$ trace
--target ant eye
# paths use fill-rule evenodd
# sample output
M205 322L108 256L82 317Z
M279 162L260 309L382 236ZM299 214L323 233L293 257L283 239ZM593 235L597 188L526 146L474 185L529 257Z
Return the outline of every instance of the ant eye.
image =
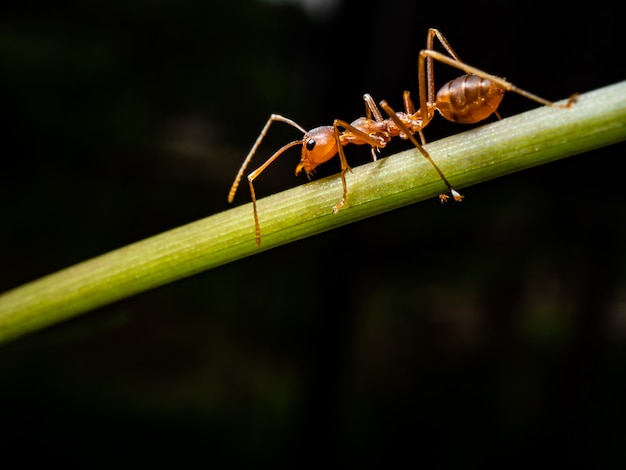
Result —
M305 146L308 151L312 151L316 144L315 140L312 138L306 142Z

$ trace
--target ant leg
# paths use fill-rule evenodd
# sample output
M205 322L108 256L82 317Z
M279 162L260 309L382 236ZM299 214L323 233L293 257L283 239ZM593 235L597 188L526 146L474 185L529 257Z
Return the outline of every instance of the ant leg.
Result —
M410 97L410 92L406 90L403 93L403 102L405 110L406 115L412 115L416 113L415 108L412 100Z
M375 121L380 122L384 120L380 111L378 107L370 94L366 93L366 94L362 95L366 105L366 114L367 118L371 120L373 115Z
M434 74L432 62L434 59L465 72L492 81L506 91L511 91L543 105L562 108L570 108L577 100L579 94L573 94L565 104L556 104L515 86L505 80L468 65L461 61L459 57L452 48L446 38L435 27L428 30L426 49L421 51L418 60L418 74L419 82L420 106L424 115L424 128L432 120L435 110L435 95ZM443 54L433 50L435 36L450 56ZM496 110L496 118L502 118Z
M424 58L431 58L458 69L468 74L475 75L493 82L507 91L514 92L526 98L546 106L565 108L571 107L577 100L578 94L572 94L565 104L557 104L540 97L520 88L505 80L499 77L495 76L450 57L433 50L427 49L420 51L420 68L423 68ZM420 70L420 76L423 76L423 70ZM421 83L420 85L420 93L421 91Z
M431 57L426 58L426 70L424 74L423 65L420 65L418 59L418 69L420 92L420 96L428 97L428 103L430 104L435 103L435 98L436 94L434 82L434 72L433 61ZM436 37L440 43L450 56L459 62L461 62L460 58L453 49L445 37L435 28L429 28L426 41L426 49L431 51L434 47L434 38ZM427 109L425 100L420 100L421 109ZM429 118L426 124L431 120Z
M429 28L427 35L426 45L426 49L430 50L434 49L434 38L436 37L444 48L452 58L459 62L461 62L460 58L452 48L446 38L435 28ZM429 103L434 103L435 101L434 71L432 58L428 57L426 61L426 73L428 80L427 82L428 86L428 99Z
M337 213L345 204L347 196L347 184L345 176L346 171L351 170L347 162L340 137L339 127L343 121L335 120L333 125L334 129L335 139L336 139L338 152L341 164L341 179L343 188L343 192L341 200L333 207L333 213Z
M448 41L438 29L434 28L429 28L427 35L427 40L426 49L433 50L434 46L434 37L437 37L440 43L452 58L459 62L461 62L460 58L456 52L452 48Z
M405 90L403 94L403 101L405 109L405 113L410 116L412 116L416 113L413 101L410 97L410 92ZM422 130L423 126L417 131L420 137L421 143L423 145L427 144L426 143L425 137Z
M545 105L566 108L568 108L577 101L578 94L571 95L567 103L563 105L558 105L519 88L500 78L486 73L480 70L463 63L458 55L452 48L446 38L435 28L430 28L428 32L426 51L429 51L427 61L426 68L428 69L433 58L464 71L465 73L472 74L485 78L498 84L508 91L515 92L527 98ZM442 56L433 49L433 39L435 36L454 61L449 58L442 60ZM430 83L432 87L434 91L434 83ZM429 73L432 82L432 72ZM497 118L501 119L499 114Z
M242 164L230 190L228 197L228 201L230 204L233 200L241 179L251 159L256 152L261 142L266 135L272 123L278 121L286 123L298 129L304 134L307 132L302 127L292 120L280 115L272 114L266 123L252 148ZM273 158L269 159L273 161Z
M453 199L457 202L462 200L464 197L453 188L443 173L431 158L429 154L418 142L408 128L397 115L393 109L389 106L387 102L383 100L379 104L401 130L411 141L414 145L431 164L437 172L441 179L445 184L452 195ZM441 194L439 197L441 202L445 202L450 198L445 194Z
M374 100L371 95L366 93L367 94L362 95L366 105L366 113L367 119L371 121L373 115L375 122L383 122L384 120L380 111ZM371 145L371 153L373 161L377 161L378 154L380 151L380 146Z
M340 202L333 207L333 212L336 213L344 206L347 196L347 185L345 175L347 171L352 169L348 165L343 147L348 143L361 144L369 144L374 149L384 148L388 140L381 136L377 138L369 135L365 132L342 120L336 119L333 124L339 157L341 162L341 176L343 188L343 194ZM354 137L358 137L357 141L353 140L350 142L341 140L345 134L339 132L340 127L349 132ZM372 100L374 113L379 115L382 123L382 116ZM368 102L365 96L371 98L368 94L363 97Z

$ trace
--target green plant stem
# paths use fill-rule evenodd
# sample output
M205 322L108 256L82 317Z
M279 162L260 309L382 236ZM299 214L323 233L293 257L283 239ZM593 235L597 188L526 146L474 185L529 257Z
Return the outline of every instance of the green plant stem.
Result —
M340 178L336 175L293 188L258 201L262 246L256 246L251 203L246 204L149 238L81 263L9 291L0 296L0 342L7 341L104 305L226 263L352 222L438 195L447 190L434 169L414 148L353 169L347 175L348 197L346 206L336 214L331 210L343 194ZM626 81L581 95L578 103L569 109L543 107L428 144L426 148L456 190L496 177L626 140ZM225 199L229 188L224 188Z

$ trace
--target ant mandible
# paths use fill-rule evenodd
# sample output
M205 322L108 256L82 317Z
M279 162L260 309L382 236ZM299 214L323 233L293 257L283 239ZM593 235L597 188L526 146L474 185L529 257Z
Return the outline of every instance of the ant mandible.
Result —
M317 166L329 160L338 154L340 159L343 191L342 198L333 208L333 212L338 212L345 204L347 195L346 173L349 169L343 147L349 144L370 145L373 161L377 157L376 153L395 137L409 140L431 164L447 187L454 201L461 201L464 197L455 190L424 148L425 140L422 130L429 124L437 110L446 119L457 123L470 124L479 122L494 114L500 119L497 109L506 91L511 91L544 105L564 108L568 108L576 101L577 95L572 95L565 104L556 104L517 87L505 80L463 63L442 34L436 28L430 28L427 35L426 48L420 51L418 61L419 100L420 108L416 111L408 90L403 93L404 112L395 112L384 99L379 105L390 118L385 120L370 94L363 95L367 115L350 123L336 118L331 126L321 126L307 131L291 119L275 114L271 115L239 170L228 196L228 201L232 202L244 172L273 122L283 122L303 132L303 138L284 145L261 165L247 176L253 205L256 244L260 246L260 228L253 182L269 165L288 149L301 145L301 159L295 170L297 176L303 169L309 179ZM463 71L465 75L449 81L435 94L433 59ZM450 56L433 50L435 36ZM443 203L449 200L448 194L438 196ZM415 137L416 133L420 135L421 145Z

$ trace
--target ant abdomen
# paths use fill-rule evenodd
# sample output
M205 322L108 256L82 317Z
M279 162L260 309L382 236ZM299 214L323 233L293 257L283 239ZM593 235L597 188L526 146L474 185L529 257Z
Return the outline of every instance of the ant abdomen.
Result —
M479 122L485 119L495 112L502 100L506 90L499 85L488 79L471 74L467 74L450 81L439 90L436 97L436 106L443 117L450 121L463 124L471 124Z

